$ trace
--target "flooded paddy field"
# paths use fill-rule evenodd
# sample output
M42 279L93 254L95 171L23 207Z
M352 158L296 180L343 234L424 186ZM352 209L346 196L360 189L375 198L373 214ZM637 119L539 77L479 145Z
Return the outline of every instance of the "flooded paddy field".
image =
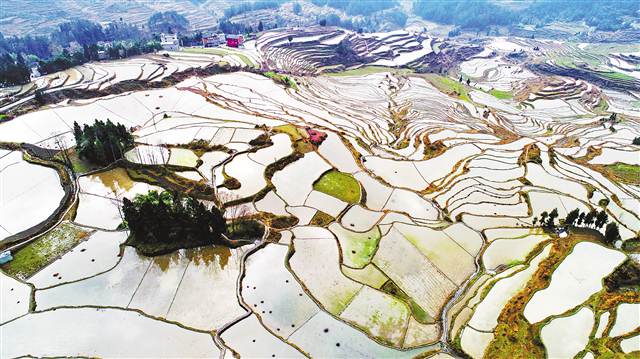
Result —
M184 69L224 61L242 66L219 74L191 76L172 85L47 104L0 123L0 243L15 259L1 266L2 314L0 318L1 356L210 357L474 357L561 357L635 354L640 348L640 300L637 284L640 219L640 125L637 106L618 88L610 95L588 80L541 74L508 58L512 51L548 52L559 62L576 48L526 39L497 38L485 44L483 53L459 64L454 73L471 79L468 84L451 75L421 74L408 70L436 50L437 38L414 39L408 32L365 35L377 45L402 50L399 56L367 55L383 69L351 71L328 76L313 71L314 46L331 46L354 34L326 32L297 38L295 51L282 48L288 38L278 31L267 32L250 49L222 54L181 52L163 58L165 67L157 67L154 56L82 66L59 81L41 81L43 86L103 90L132 79L158 81ZM147 257L131 246L121 206L137 195L164 189L193 195L208 207L219 206L230 223L246 215L265 224L265 234L233 249L214 244ZM120 160L108 166L89 166L75 154L74 121L83 126L97 119L123 125L135 139ZM306 76L291 76L297 86L280 84L252 68L266 57L280 69L297 69ZM71 152L70 164L60 159ZM625 67L612 58L610 65Z

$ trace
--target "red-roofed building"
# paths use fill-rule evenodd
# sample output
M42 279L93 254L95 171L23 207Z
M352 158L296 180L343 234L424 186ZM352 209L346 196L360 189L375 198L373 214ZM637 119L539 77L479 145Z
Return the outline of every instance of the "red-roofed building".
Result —
M310 142L315 145L319 145L327 138L327 134L323 132L316 130L313 129L309 127L304 128L308 132Z
M243 35L237 35L229 34L227 35L226 36L227 46L230 47L236 47L236 48L242 45L244 41L244 39Z

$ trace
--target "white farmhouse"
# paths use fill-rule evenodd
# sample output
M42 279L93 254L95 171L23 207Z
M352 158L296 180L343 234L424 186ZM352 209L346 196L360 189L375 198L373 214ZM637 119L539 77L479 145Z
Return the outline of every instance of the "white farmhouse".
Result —
M166 34L162 33L160 36L161 40L161 45L163 49L163 50L170 51L178 51L179 49L179 42L177 34Z

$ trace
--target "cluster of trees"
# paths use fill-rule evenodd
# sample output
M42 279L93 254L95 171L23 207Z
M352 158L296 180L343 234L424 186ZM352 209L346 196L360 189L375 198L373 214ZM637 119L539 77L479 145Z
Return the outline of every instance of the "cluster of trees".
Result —
M318 24L322 26L336 26L355 31L361 33L365 31L369 32L377 30L383 23L388 22L396 25L402 27L405 25L408 17L404 12L400 11L390 12L382 14L377 14L373 16L368 16L356 18L355 20L349 17L345 19L341 19L337 14L333 13L319 19Z
M175 11L167 11L165 12L157 12L152 15L149 19L147 24L150 31L157 33L172 33L183 32L187 30L189 26L189 22L184 16L180 14Z
M123 124L116 125L109 120L104 122L97 119L93 125L85 125L82 129L77 122L74 122L74 128L73 132L76 143L76 150L80 157L86 159L95 164L102 165L107 165L115 161L124 157L124 153L134 145L134 138Z
M609 0L605 1L595 0L572 1L538 0L528 7L518 13L521 22L530 24L541 25L556 21L585 21L588 26L593 26L600 30L609 31L613 31L631 27L631 25L637 17L640 10L640 2L623 0Z
M113 59L123 58L152 52L163 49L158 41L138 40L140 41L120 41L111 43L110 46L100 46L96 44L88 45L84 45L82 51L76 51L72 53L65 49L57 55L46 60L37 60L38 70L41 74L49 74L54 72L61 71L91 61L99 60L99 51L106 51L108 58Z
M490 25L507 25L511 24L517 20L517 15L511 11L495 4L487 0L473 0L475 1L461 0L435 1L431 0L415 0L413 4L413 12L424 19L440 23L457 25L463 28L467 28L482 29Z
M158 192L154 190L144 194L137 194L133 200L123 199L122 213L132 235L133 246L140 244L146 246L172 246L172 249L182 248L210 243L218 243L222 233L226 233L226 222L220 210L214 206L208 210L203 203L192 197L184 197L177 193L171 193L167 191Z
M493 1L487 0L449 0L445 1L423 0L415 0L413 4L413 10L415 14L429 20L442 23L458 25L463 28L484 29L494 26L508 25L520 23L531 24L539 26L556 21L585 21L589 26L593 26L601 30L612 31L630 27L633 16L640 11L640 2L621 0L602 1L596 0L574 1L539 0L533 2L528 6L516 9L502 6Z
M22 85L28 83L30 80L30 71L22 55L18 54L19 55L5 53L0 56L0 86Z
M0 85L15 85L27 83L30 79L31 67L37 67L41 74L46 74L66 69L89 61L98 60L98 52L103 50L107 52L109 58L121 58L155 51L161 48L160 44L136 26L122 22L114 22L104 26L84 19L75 19L59 25L57 29L47 36L14 36L5 38L0 32ZM98 45L102 42L110 42L109 46Z
M614 222L609 222L609 217L605 210L603 209L599 211L593 210L586 212L582 212L577 208L568 213L564 220L564 225L571 227L580 227L593 228L599 230L606 224L604 238L605 236L605 243L612 244L621 238L618 225ZM541 213L540 218L534 217L532 222L535 227L538 223L542 227L551 229L556 226L555 221L558 217L558 212L555 208L550 212L545 211Z
M382 1L373 1L351 0L311 0L312 3L318 6L327 6L344 11L349 15L370 15L374 13L395 7L399 4L396 0Z
M636 137L635 137L632 142L633 145L640 145L640 136Z
M223 14L225 18L230 18L237 15L247 12L258 10L269 9L278 9L285 0L267 0L265 1L245 2L241 2L237 4L231 6L225 9Z

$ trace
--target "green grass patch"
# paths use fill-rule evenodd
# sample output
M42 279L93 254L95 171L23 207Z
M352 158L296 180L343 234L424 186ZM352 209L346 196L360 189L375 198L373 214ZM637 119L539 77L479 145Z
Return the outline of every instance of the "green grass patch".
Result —
M602 72L601 75L607 78L615 80L632 81L636 80L635 79L635 78L626 74L617 72Z
M313 188L316 190L324 193L349 203L356 203L360 202L361 192L360 184L352 175L335 170L330 170L322 175L319 180L314 183Z
M617 163L606 166L607 170L617 179L625 183L636 185L640 185L640 166L636 165L631 165L623 163Z
M284 85L285 87L292 88L295 90L299 89L298 88L296 82L291 78L285 75L279 74L272 71L268 71L263 73L263 75L271 79L275 82Z
M510 99L514 96L508 91L503 91L494 89L490 91L490 94L499 99Z
M363 268L370 263L373 256L375 255L381 236L380 229L376 226L364 233L351 231L342 227L336 227L331 230L333 230L335 234L339 239L341 249L343 253L344 262L350 267L358 269Z
M609 107L608 103L607 102L604 98L600 98L600 99L597 106L593 110L597 113L602 113L606 111Z
M381 288L381 290L386 293L394 296L406 302L409 306L411 310L413 316L419 323L426 324L434 323L434 319L424 310L410 297L400 288L396 285L393 281L389 280Z
M285 125L283 125L277 126L273 128L274 132L279 133L283 133L288 134L292 142L294 142L302 139L303 137L296 126L289 124Z
M13 254L14 260L3 265L2 269L8 274L24 280L30 277L60 256L72 249L91 233L69 223L65 222L45 235L23 247Z
M421 76L431 83L435 87L440 91L456 97L462 100L472 103L472 100L470 99L467 87L462 83L444 76L433 74L423 74Z
M640 238L636 238L632 239L629 239L624 242L622 246L622 249L629 252L640 252Z
M334 221L335 221L335 218L328 214L324 212L318 210L314 215L310 221L309 225L314 226L318 226L323 227L328 225Z

